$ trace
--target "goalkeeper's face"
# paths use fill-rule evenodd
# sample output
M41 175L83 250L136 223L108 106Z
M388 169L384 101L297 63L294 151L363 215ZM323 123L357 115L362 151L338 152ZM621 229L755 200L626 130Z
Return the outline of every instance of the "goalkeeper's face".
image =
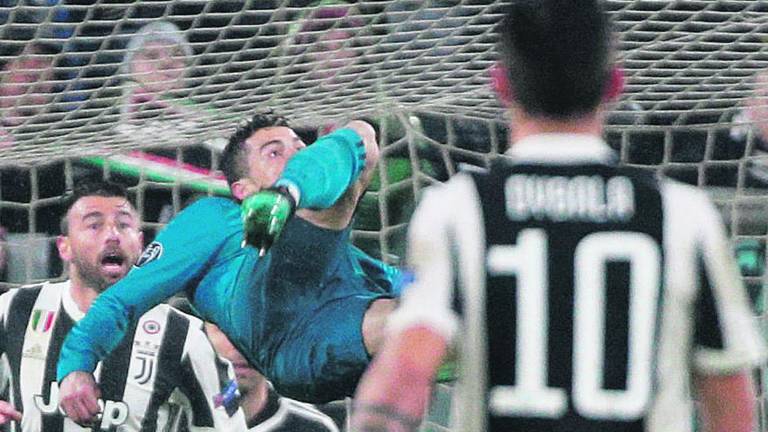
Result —
M80 285L100 292L113 284L126 275L141 253L143 237L139 227L139 219L131 204L121 197L87 196L79 199L67 212L68 232L57 240L57 244L61 258L67 263L73 285Z
M244 197L274 184L282 173L288 160L297 152L305 148L306 144L291 128L282 126L260 128L245 141L247 148L246 154L248 169L248 177L237 182L237 186L233 185L233 192L238 193L238 189L244 189Z

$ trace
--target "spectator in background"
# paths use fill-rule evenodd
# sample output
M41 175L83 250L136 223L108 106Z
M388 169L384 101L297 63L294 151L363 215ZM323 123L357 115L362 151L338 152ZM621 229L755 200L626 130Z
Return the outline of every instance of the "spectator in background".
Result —
M768 70L764 70L755 74L753 82L754 87L751 94L745 101L742 108L732 116L731 121L732 125L727 134L720 134L717 148L726 148L733 159L749 158L747 166L747 174L745 182L746 187L764 188L768 187Z
M297 67L303 72L308 72L309 81L305 80L304 84L326 86L347 83L354 78L354 66L363 64L364 59L355 43L355 36L364 32L367 21L354 4L341 0L320 0L311 4L289 29L289 37L287 41L287 60L292 62L292 66Z
M178 91L185 88L184 77L192 55L192 49L186 38L175 24L165 21L156 21L141 28L129 41L121 68L121 73L125 74L127 78L123 85L123 102L121 109L127 121L142 119L146 115L154 116L180 113L172 100L178 96Z
M0 136L0 145L8 146L13 144L13 131L46 110L53 97L55 86L54 59L59 50L56 46L38 42L31 42L25 45L4 43L2 49L2 57L0 61L0 124L2 132Z

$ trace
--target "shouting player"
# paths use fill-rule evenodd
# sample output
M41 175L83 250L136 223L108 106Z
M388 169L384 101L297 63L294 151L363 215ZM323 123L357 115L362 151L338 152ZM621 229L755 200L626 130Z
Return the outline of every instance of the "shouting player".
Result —
M65 261L70 279L14 289L0 297L0 349L3 359L2 382L7 388L8 400L0 403L0 424L12 420L20 423L22 431L125 430L174 430L182 414L188 419L190 431L209 430L214 427L229 430L245 430L244 416L235 401L230 407L215 407L214 398L234 385L232 367L218 359L212 346L206 340L201 321L182 314L164 305L153 308L138 318L117 341L117 348L99 364L97 377L100 387L100 418L88 429L80 428L62 414L60 405L65 406L55 376L56 364L65 335L86 313L95 299L126 274L141 253L142 239L138 216L121 185L103 181L85 181L77 185L69 200L66 214L62 220L62 235L56 240L60 256Z

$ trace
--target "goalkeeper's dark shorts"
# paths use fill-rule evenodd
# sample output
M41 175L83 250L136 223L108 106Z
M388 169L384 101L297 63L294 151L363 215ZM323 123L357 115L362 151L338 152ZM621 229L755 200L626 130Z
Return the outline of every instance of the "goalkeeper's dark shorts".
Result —
M362 333L362 321L366 310L375 297L356 296L331 302L316 311L300 324L295 326L293 334L285 340L275 356L268 374L279 393L295 399L317 403L342 399L353 394L359 380L369 363L370 358L365 349Z
M397 297L403 279L401 273L363 254L349 244L349 230L337 231L320 228L294 217L266 257L270 262L259 289L252 294L251 304L259 306L252 311L260 318L255 328L254 347L258 353L258 365L280 394L299 400L318 403L342 399L353 394L359 379L369 363L370 359L364 346L362 324L366 310L375 299Z

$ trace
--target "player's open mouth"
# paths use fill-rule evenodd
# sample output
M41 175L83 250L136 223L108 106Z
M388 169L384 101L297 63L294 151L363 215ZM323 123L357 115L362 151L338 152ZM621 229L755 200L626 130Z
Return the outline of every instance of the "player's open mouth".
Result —
M125 259L121 254L117 253L108 253L102 257L101 261L101 265L103 269L110 271L118 271L122 270Z

